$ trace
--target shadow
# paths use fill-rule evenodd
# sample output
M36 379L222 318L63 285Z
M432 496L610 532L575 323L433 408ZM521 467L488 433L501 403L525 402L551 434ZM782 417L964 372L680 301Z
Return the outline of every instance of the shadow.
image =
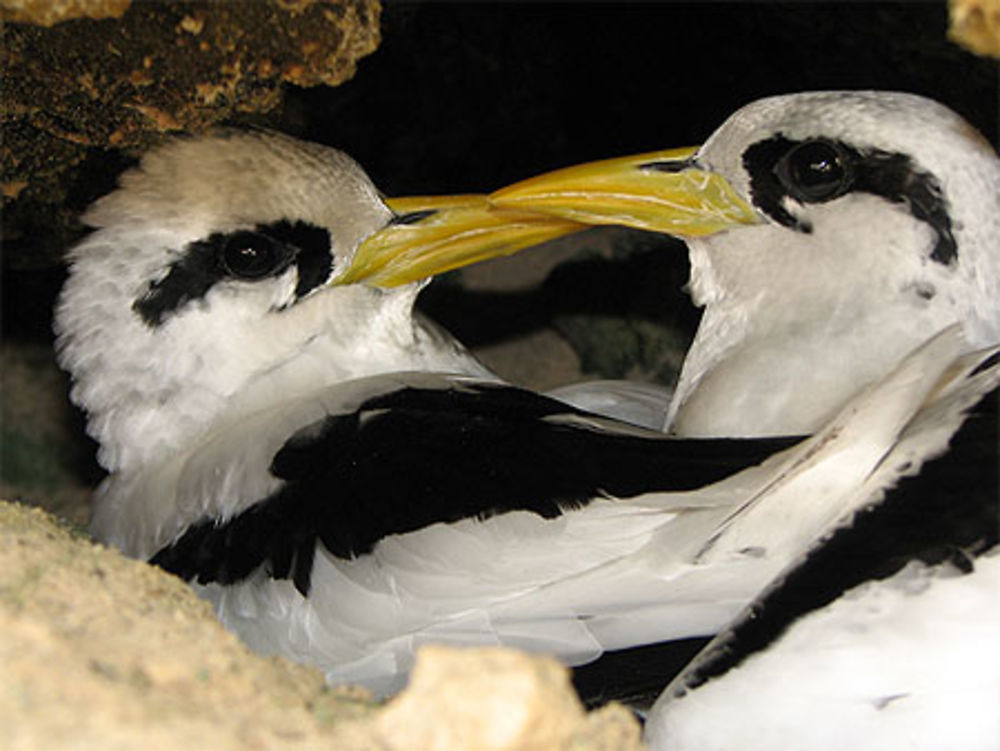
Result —
M617 238L610 259L582 246L579 256L556 267L542 284L515 291L493 292L464 289L451 275L435 281L421 295L417 307L470 347L485 346L552 327L559 328L560 320L581 316L601 316L649 321L693 333L701 314L682 290L688 276L687 252L682 242L666 236L631 230L622 230L621 238Z

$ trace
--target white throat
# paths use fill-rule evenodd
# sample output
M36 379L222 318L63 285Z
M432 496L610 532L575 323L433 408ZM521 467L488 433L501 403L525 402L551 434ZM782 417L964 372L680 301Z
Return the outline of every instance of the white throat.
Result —
M696 338L686 359L667 421L670 432L690 436L807 434L823 424L849 396L890 369L921 342L951 324L959 321L972 345L984 346L1000 335L1000 321L985 327L968 296L968 267L943 265L927 259L934 240L932 231L902 208L889 211L879 197L861 194L848 197L850 211L834 204L816 209L811 216L814 231L808 235L767 224L690 241L692 296L705 310ZM963 235L959 245L971 254L970 243L990 241Z
M216 426L349 379L399 370L427 369L478 374L487 372L455 342L443 347L441 336L414 316L412 309L419 287L413 286L385 291L355 285L324 290L261 321L241 321L221 316L210 306L189 312L173 331L171 320L155 332L130 311L83 310L95 319L88 325L75 324L74 333L60 340L60 360L74 377L73 400L88 412L88 432L100 443L99 462L111 472L132 471L153 465L190 448L193 442ZM63 296L72 301L78 288L71 283ZM172 357L164 361L162 347L171 346ZM230 330L233 336L220 335L220 330ZM192 316L202 319L192 326Z

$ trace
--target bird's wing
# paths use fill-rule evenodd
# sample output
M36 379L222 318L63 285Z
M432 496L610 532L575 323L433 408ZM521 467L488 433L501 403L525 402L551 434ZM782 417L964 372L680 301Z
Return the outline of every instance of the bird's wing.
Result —
M862 748L963 749L986 751L1000 747L1000 723L995 712L1000 698L1000 597L1000 547L975 560L975 569L964 576L948 563L930 567L915 562L891 577L856 587L825 607L802 615L735 666L689 689L669 688L646 719L647 742L653 750L700 748L772 749L794 736L796 749L829 749L833 737L839 749L846 742Z
M695 490L760 462L795 439L682 441L603 420L527 390L469 379L397 374L390 378L366 379L364 400L344 400L344 387L328 391L312 405L294 404L279 419L268 420L261 435L255 418L216 436L187 461L179 483L188 502L189 523L181 535L157 553L155 561L187 578L228 583L241 580L266 561L275 578L292 577L304 595L309 590L315 544L342 560L369 553L381 540L441 524L483 520L510 512L529 512L544 520L606 497L629 498L655 491ZM264 468L271 479L238 487L237 479L260 474ZM292 410L312 416L302 427L292 428ZM285 436L278 449L273 435Z
M858 393L827 426L810 438L792 464L774 476L775 487L743 501L711 537L698 557L707 562L762 542L758 534L763 528L798 527L797 518L805 518L825 528L836 522L849 520L850 514L864 506L862 500L893 483L927 459L946 450L948 439L961 423L963 414L994 384L995 369L984 365L995 353L995 348L960 356L964 341L958 327L952 325L933 337L901 361L890 374ZM848 478L854 490L820 512L809 497L824 497L824 487L832 482L835 475L838 483ZM807 477L812 485L801 488L799 503L778 505L769 501L775 489L786 483L798 482ZM809 544L812 538L803 538L800 547ZM788 541L783 531L779 539Z
M673 439L577 413L537 395L468 379L413 374L365 380L322 394L309 406L298 402L271 419L237 425L192 451L177 479L191 516L156 549L158 563L204 582L224 621L260 650L277 651L323 666L335 680L362 680L376 688L396 688L412 662L413 651L423 642L502 643L555 653L570 663L586 662L611 649L716 632L810 543L853 509L862 507L899 474L882 477L877 472L897 446L919 446L906 459L918 464L935 446L907 439L908 431L939 436L936 451L943 450L963 411L954 406L954 424L940 429L933 414L976 364L955 360L961 337L952 329L932 340L880 384L854 399L828 427L803 443L782 439L735 441ZM251 491L241 495L239 477L268 466Z
M1000 610L996 590L1000 567L1000 474L996 471L1000 446L1000 363L995 352L961 359L961 368L947 373L927 403L902 432L898 442L866 482L870 502L846 518L783 573L669 685L653 709L647 725L654 748L692 733L704 739L719 717L749 706L747 722L737 721L743 734L770 739L788 729L787 716L810 716L806 725L822 732L890 733L897 743L915 730L921 736L927 722L947 729L944 736L913 738L914 748L949 746L948 733L977 727L970 737L993 738L984 748L995 746L1000 726L992 722L992 735L984 733L982 706L994 706L1000 694L1000 650L996 639ZM762 686L771 687L772 693L756 702ZM781 713L764 709L767 705L783 707ZM730 741L714 736L723 747Z

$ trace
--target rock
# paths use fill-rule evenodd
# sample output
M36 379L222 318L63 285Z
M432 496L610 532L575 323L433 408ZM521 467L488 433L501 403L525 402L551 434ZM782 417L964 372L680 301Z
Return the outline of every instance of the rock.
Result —
M104 19L121 17L130 6L132 0L0 0L0 18L4 21L33 24L47 27L63 21L79 18Z
M532 656L509 648L460 648L430 645L421 649L407 690L388 704L373 722L386 749L440 751L475 749L482 751L532 751L538 749L604 749L622 751L641 748L638 725L626 708L613 704L588 717L570 685L568 670L552 658Z
M274 110L282 101L284 84L336 86L353 76L358 59L374 51L380 41L378 0L261 0L257 2L192 4L178 1L133 3L118 19L76 18L49 27L9 21L25 21L28 7L38 9L47 4L16 2L22 9L16 16L10 0L4 0L5 18L0 46L0 112L4 133L0 154L0 184L4 201L5 264L25 267L37 253L51 265L72 238L67 230L82 206L111 187L110 183L92 186L85 182L118 170L103 158L103 150L144 150L167 132L202 132L219 121ZM54 4L67 10L73 2ZM103 169L85 162L99 160Z
M0 747L9 749L138 748L284 749L317 747L331 736L333 721L357 716L359 703L355 693L344 699L324 686L322 674L291 663L255 656L216 621L208 604L196 598L186 584L149 566L97 545L42 511L0 501L0 654L4 689L0 694Z
M948 38L978 55L1000 58L1000 0L950 0L949 5L950 26L948 33Z
M90 748L112 751L149 747L164 751L335 748L339 751L457 751L501 749L543 751L639 751L638 723L622 705L610 705L587 715L569 685L567 670L552 661L508 650L428 648L421 652L411 687L381 709L362 688L327 688L320 672L279 659L256 656L217 622L208 604L177 578L100 546L43 511L0 501L0 660L3 688L0 692L0 749L57 751Z
M405 694L389 704L377 723L390 748L402 750L410 746L435 751L458 748L473 748L485 751L515 751L538 748L560 748L584 715L582 706L570 690L567 671L552 660L534 659L522 653L502 648L469 650L427 645L422 649ZM448 707L447 722L434 717L434 707Z

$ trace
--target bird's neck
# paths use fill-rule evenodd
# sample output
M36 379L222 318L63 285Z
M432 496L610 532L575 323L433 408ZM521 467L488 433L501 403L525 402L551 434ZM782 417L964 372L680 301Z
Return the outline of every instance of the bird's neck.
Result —
M443 337L414 317L412 307L417 290L385 293L361 287L339 289L336 296L321 294L235 336L227 352L218 352L218 338L179 349L177 356L155 372L141 373L141 362L125 360L130 353L107 359L107 366L96 372L75 373L75 392L88 414L88 430L100 445L98 460L111 472L144 472L196 447L201 439L218 427L231 425L252 414L315 393L344 381L381 373L410 370L433 370L481 375L487 373L458 343ZM209 358L203 350L210 345L216 348ZM218 363L213 369L202 366L204 362ZM142 347L137 347L134 354L141 359Z
M906 282L864 265L860 258L851 278L840 278L837 265L824 268L821 257L803 264L790 257L773 264L775 251L780 258L783 248L756 247L752 237L740 236L741 247L725 248L697 242L692 245L692 292L705 309L695 340L687 356L667 418L667 429L678 434L696 436L749 436L803 434L817 430L853 393L884 374L928 337L964 317L941 282L932 299L925 299L923 287L906 288ZM740 263L726 266L735 255Z

